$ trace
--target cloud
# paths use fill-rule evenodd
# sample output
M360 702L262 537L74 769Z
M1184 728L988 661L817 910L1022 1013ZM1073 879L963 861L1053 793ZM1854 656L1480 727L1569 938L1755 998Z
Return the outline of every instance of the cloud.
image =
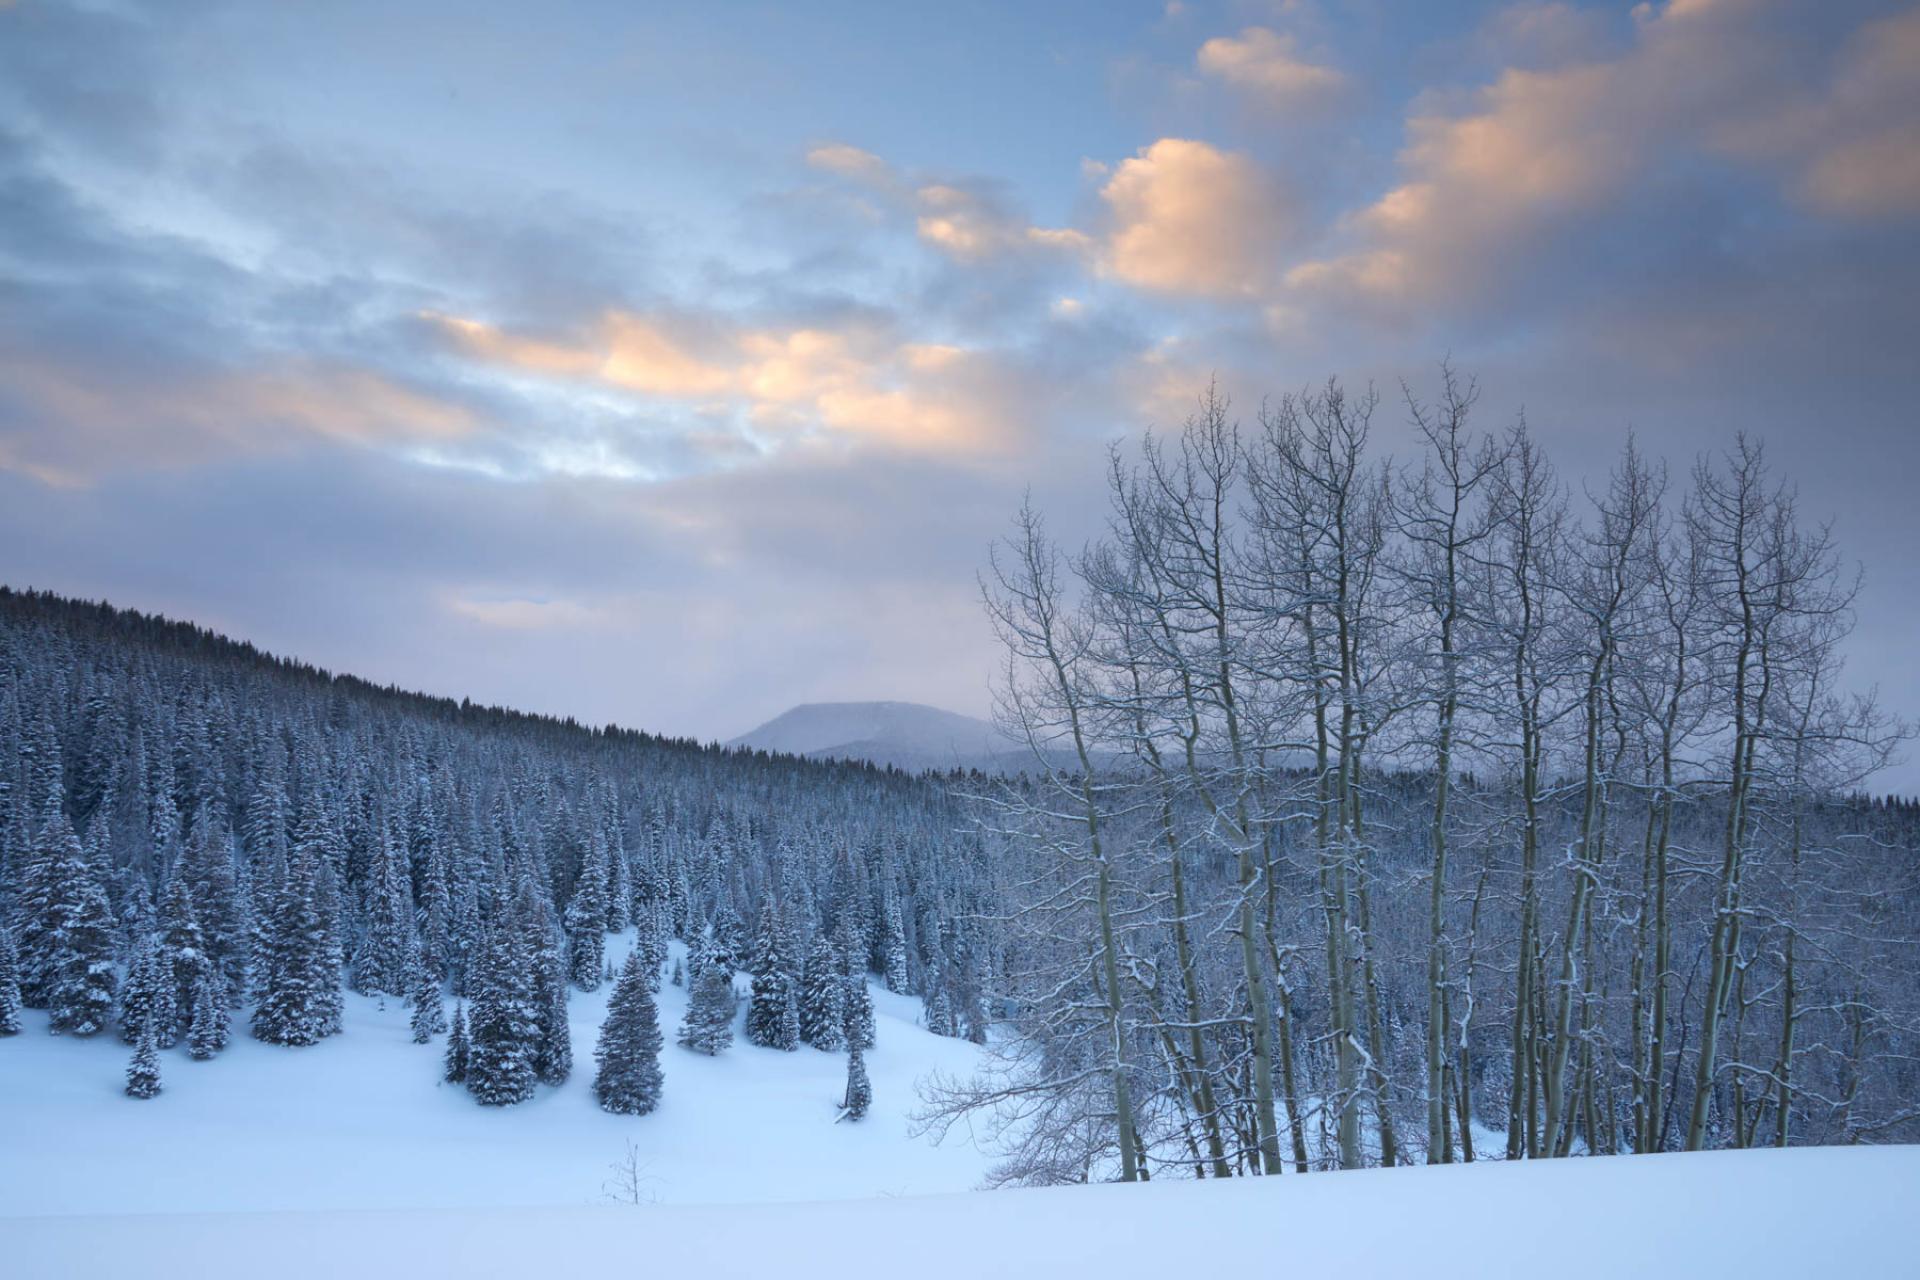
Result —
M1267 176L1250 159L1195 140L1165 137L1120 163L1100 191L1113 221L1103 248L1106 273L1145 290L1226 298L1255 295L1270 283L1279 247L1292 227L1288 209Z
M490 367L657 399L704 402L737 414L773 447L819 438L946 453L994 452L1009 443L1002 419L980 407L977 382L990 379L991 360L959 346L908 343L870 325L762 327L732 323L717 315L705 318L705 352L697 357L668 333L668 323L659 317L610 311L576 342L520 336L474 319L441 315L427 316L463 357Z
M1214 37L1203 44L1197 56L1198 69L1277 108L1295 110L1321 103L1345 88L1346 78L1339 70L1301 58L1295 37L1260 27L1248 27L1236 37Z
M892 168L877 155L849 144L834 142L815 146L806 153L806 161L810 166L827 172L879 186L891 186L894 176Z
M1638 6L1633 47L1614 57L1577 59L1539 71L1511 66L1460 104L1429 97L1407 120L1399 184L1342 223L1349 248L1293 267L1286 283L1307 293L1418 306L1492 293L1533 269L1534 257L1566 235L1593 235L1592 219L1618 213L1626 197L1694 176L1704 183L1703 162L1725 158L1782 174L1784 195L1825 216L1897 217L1920 210L1920 12L1897 16L1857 30L1834 57L1775 17L1771 4L1726 0L1673 0L1664 7ZM1531 25L1565 26L1565 15L1549 9ZM1562 33L1560 57L1579 41Z
M1865 25L1847 41L1825 85L1776 96L1771 105L1723 123L1718 136L1733 152L1784 165L1794 174L1794 194L1811 209L1832 217L1879 220L1920 214L1920 9Z

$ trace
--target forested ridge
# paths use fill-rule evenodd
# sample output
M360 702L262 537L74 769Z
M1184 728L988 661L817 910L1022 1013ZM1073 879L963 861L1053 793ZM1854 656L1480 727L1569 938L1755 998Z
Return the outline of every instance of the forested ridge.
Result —
M614 980L603 939L632 928L640 938L602 1041L596 1091L608 1109L644 1113L657 1095L659 1039L649 994L666 972L668 938L685 939L695 1003L680 1043L709 1054L728 1047L736 1001L749 1003L747 1037L772 1048L839 1050L873 1036L864 975L927 998L930 1023L948 1033L984 1037L982 903L988 891L980 843L938 781L881 769L720 748L400 692L269 656L196 627L45 594L0 590L0 903L11 934L0 945L0 1029L20 1028L19 1005L48 1010L50 1031L81 1036L116 1031L137 1048L127 1091L148 1097L161 1049L211 1057L238 1028L272 1043L308 1045L342 1031L342 989L411 1002L421 1042L449 1035L445 1062L421 1060L488 1104L511 1104L568 1078L567 992Z

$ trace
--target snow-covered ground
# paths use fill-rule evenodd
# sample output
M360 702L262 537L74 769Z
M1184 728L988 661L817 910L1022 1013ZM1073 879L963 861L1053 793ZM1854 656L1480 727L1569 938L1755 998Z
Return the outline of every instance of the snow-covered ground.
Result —
M436 1277L624 1275L699 1277L904 1277L908 1280L997 1280L1254 1275L1584 1278L1621 1276L1878 1277L1920 1273L1911 1222L1920 1194L1920 1147L1735 1152L1404 1169L1213 1183L1162 1183L811 1203L485 1211L345 1212L0 1219L0 1272L21 1276L211 1277Z
M404 1008L349 997L347 1034L310 1049L274 1049L244 1037L209 1064L166 1054L163 1095L146 1103L121 1097L124 1045L50 1037L36 1014L23 1035L0 1041L0 1277L404 1277L584 1274L588 1268L683 1276L1125 1277L1279 1273L1296 1274L1573 1277L1654 1274L1765 1276L1920 1274L1910 1221L1920 1198L1920 1147L1762 1151L1408 1169L1258 1180L959 1194L978 1183L991 1159L957 1136L937 1148L907 1133L916 1079L932 1069L970 1071L978 1051L915 1026L918 1002L875 991L879 1047L869 1058L876 1106L863 1124L834 1123L845 1058L809 1050L783 1055L742 1043L711 1061L668 1044L664 1106L643 1119L607 1116L590 1099L591 1052L608 989L573 999L575 1078L518 1108L487 1110L438 1080L440 1047L410 1044ZM645 1169L642 1206L612 1202L629 1141ZM669 1040L684 1008L685 992L668 985L660 1003Z
M461 1087L439 1084L443 1038L428 1046L412 1044L405 1007L347 995L346 1032L310 1048L274 1048L249 1038L237 1018L231 1047L211 1062L194 1062L179 1048L163 1055L163 1094L144 1103L121 1096L129 1049L111 1035L82 1040L46 1035L44 1014L26 1012L23 1034L0 1041L0 1215L587 1205L607 1202L607 1184L631 1140L645 1169L644 1195L661 1204L814 1199L963 1191L978 1185L992 1159L956 1134L938 1147L907 1133L916 1080L931 1070L970 1072L979 1050L962 1041L930 1035L916 1024L920 1002L874 988L877 1046L866 1059L875 1094L872 1112L859 1124L834 1122L845 1079L845 1056L806 1048L787 1054L736 1041L732 1049L710 1060L671 1043L686 1005L686 990L665 983L660 998L665 1086L661 1108L647 1117L620 1117L601 1111L591 1096L592 1054L611 984L570 1001L575 1073L565 1085L511 1109L480 1108ZM631 945L631 935L609 942L617 962Z

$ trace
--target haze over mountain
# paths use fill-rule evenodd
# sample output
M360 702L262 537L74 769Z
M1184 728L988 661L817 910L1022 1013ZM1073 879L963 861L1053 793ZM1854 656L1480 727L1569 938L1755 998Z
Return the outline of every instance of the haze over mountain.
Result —
M725 744L823 759L859 760L910 770L968 768L995 771L1020 768L1029 758L1025 746L1000 733L987 721L923 704L896 701L802 703Z

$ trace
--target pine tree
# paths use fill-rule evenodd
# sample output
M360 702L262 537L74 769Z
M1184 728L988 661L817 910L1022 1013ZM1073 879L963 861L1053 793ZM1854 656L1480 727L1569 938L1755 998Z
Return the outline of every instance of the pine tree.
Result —
M844 1047L844 1006L845 986L838 961L830 944L823 935L815 940L807 960L802 985L799 1014L802 1040L821 1051L836 1052Z
M373 836L373 858L368 870L365 903L366 928L353 959L353 986L361 994L403 996L408 994L415 953L411 885L405 860L389 833L382 831Z
M150 1020L140 1034L135 1051L127 1069L125 1091L127 1096L138 1099L151 1099L161 1092L160 1067L153 1026Z
M512 1105L533 1097L537 1080L533 1057L540 1030L539 1010L535 997L531 960L521 930L510 921L500 920L489 927L473 989L473 1001L465 1075L468 1089L482 1105Z
M735 1001L730 973L722 966L715 964L705 968L694 983L688 1009L678 1034L678 1043L684 1047L710 1056L717 1055L731 1045Z
M410 1023L414 1043L422 1044L429 1043L433 1037L447 1030L440 982L435 977L428 961L427 948L423 942L420 960L416 963L412 996L413 1010Z
M141 942L121 993L120 1006L121 1035L124 1043L137 1044L142 1036L150 1033L159 1048L171 1047L177 1038L176 998L170 976L162 964L157 941L150 936Z
M926 1002L925 1017L925 1027L932 1034L951 1037L955 1034L955 1030L951 1005L944 988L936 991L931 999Z
M219 975L209 968L199 976L193 997L191 1019L187 1039L189 1056L196 1060L208 1060L227 1046L230 1038L228 1002Z
M884 980L888 990L898 994L906 994L910 988L904 927L898 900L890 887L887 892L884 914L885 954Z
M543 931L537 941L533 966L537 1030L533 1059L536 1074L541 1083L557 1086L568 1080L572 1066L572 1046L568 1012L569 983L561 950L562 941L549 931Z
M849 1050L847 1082L842 1104L843 1118L857 1122L865 1117L871 1105L871 1088L860 1047L854 1045Z
M593 1089L603 1109L620 1114L643 1115L655 1110L661 1093L662 1075L659 1059L662 1043L657 1010L643 959L636 952L630 954L609 1001L608 1014L595 1049L596 1074Z
M66 923L66 895L70 888L66 866L69 856L79 861L79 847L56 795L41 816L23 864L13 906L16 929L18 980L24 1005L29 1008L47 1009L55 974L54 953L58 935Z
M331 969L330 934L323 917L312 851L304 845L296 849L277 896L269 926L264 959L263 995L251 1018L252 1035L265 1042L292 1046L312 1045L338 1028L330 996L337 997L337 979Z
M443 1065L443 1079L449 1083L461 1084L466 1082L468 1074L469 1047L463 1005L456 1006L449 1033Z
M10 931L0 925L0 1037L9 1036L19 1033L21 1029L21 1001L18 980L17 955Z
M870 993L863 973L854 972L844 977L843 1016L844 1037L847 1044L856 1050L873 1048L875 1043L875 1017Z
M158 953L160 971L172 987L176 1024L173 1036L177 1038L178 1028L193 1019L195 995L206 977L213 972L213 964L193 904L190 886L186 877L177 875L171 880L159 914L161 930Z
M748 1041L756 1045L787 1051L798 1048L797 1026L788 1026L788 1010L795 1005L794 981L780 943L780 935L770 906L764 911L750 967L754 975L750 1003L745 1023L745 1034Z
M605 936L607 924L607 871L605 846L597 830L592 837L564 917L572 982L583 990L590 991L598 987L605 958Z
M220 970L228 994L235 998L247 990L252 935L258 930L263 940L269 926L252 913L250 895L242 894L235 872L229 833L217 807L206 803L194 812L191 836L173 874L187 879L193 907L211 962ZM271 903L277 883L266 886L262 902Z
M60 864L65 890L60 899L61 926L54 939L52 985L48 993L51 1032L90 1037L111 1025L117 982L113 961L114 923L105 893L69 832L69 851Z

